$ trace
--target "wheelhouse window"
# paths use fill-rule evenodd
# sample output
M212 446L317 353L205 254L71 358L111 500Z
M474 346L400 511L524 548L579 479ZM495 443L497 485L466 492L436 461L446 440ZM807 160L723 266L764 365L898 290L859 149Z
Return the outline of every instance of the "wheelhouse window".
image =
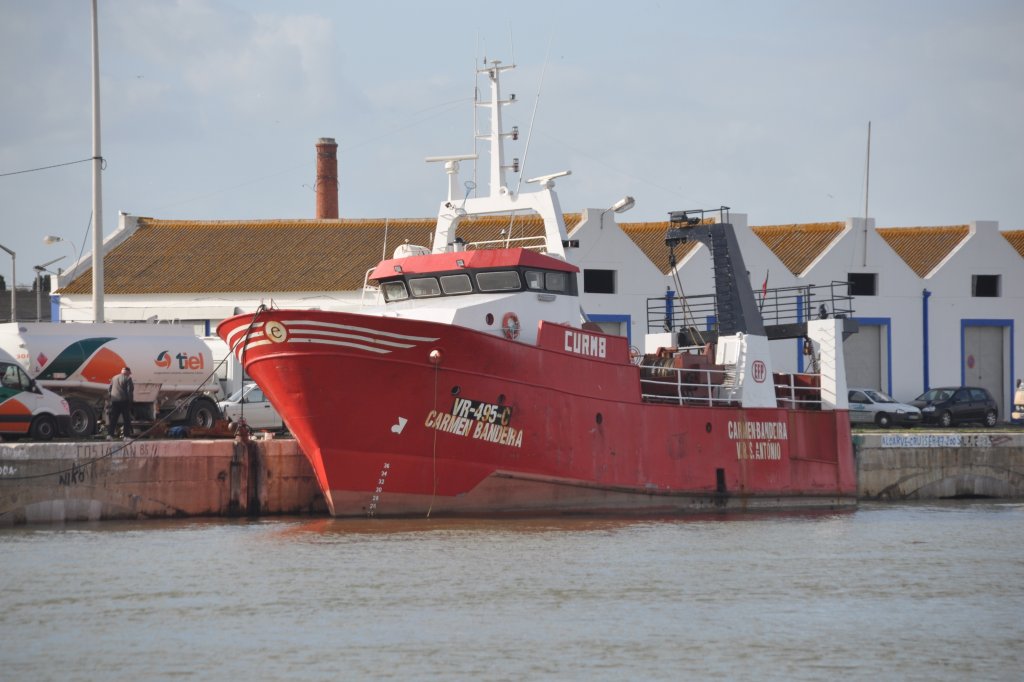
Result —
M577 295L577 280L574 273L557 270L523 269L476 272L471 270L429 275L413 274L395 276L381 282L380 287L386 302L398 302L413 298L426 298L456 295L463 295L479 292L489 293L497 292L533 291L546 294Z
M548 291L565 292L569 291L569 281L568 274L564 272L547 272L545 276L545 286Z
M1000 297L1000 275L972 275L972 297Z
M409 295L404 282L402 281L391 281L383 284L382 289L384 294L385 300L390 302L408 299Z
M447 295L452 295L472 293L472 282L467 274L456 274L452 275L440 276L440 282L442 291Z
M419 298L426 297L433 297L441 295L441 290L437 279L433 277L423 277L419 278L413 278L409 279L409 286L412 296Z
M877 274L873 273L848 273L847 281L849 282L848 294L852 296L877 296Z
M480 290L484 292L519 290L521 287L520 277L516 271L497 271L493 272L481 272L476 275L477 284Z

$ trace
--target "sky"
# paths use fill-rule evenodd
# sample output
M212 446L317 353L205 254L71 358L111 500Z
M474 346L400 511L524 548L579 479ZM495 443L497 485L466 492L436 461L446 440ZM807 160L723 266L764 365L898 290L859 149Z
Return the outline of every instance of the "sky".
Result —
M563 211L608 207L627 194L637 205L619 221L663 220L669 211L727 205L756 225L835 221L866 214L880 227L953 225L995 219L1002 229L1024 229L1024 3L1017 0L733 0L533 1L512 3L378 0L372 3L301 0L99 0L103 234L116 230L120 211L157 218L201 220L315 217L315 140L332 136L339 144L340 213L345 218L424 218L434 216L448 186L442 168L423 157L472 153L475 70L485 57L517 65L501 82L520 102L503 110L504 120L524 133L505 153L522 159L526 178L570 169L573 175L556 181ZM89 0L0 0L0 244L17 253L17 283L30 284L34 266L63 257L49 268L65 267L91 244L92 164L72 162L92 157L91 6ZM481 142L480 185L485 188L486 149ZM11 264L0 251L0 271L9 281ZM43 244L44 235L60 236L63 243Z

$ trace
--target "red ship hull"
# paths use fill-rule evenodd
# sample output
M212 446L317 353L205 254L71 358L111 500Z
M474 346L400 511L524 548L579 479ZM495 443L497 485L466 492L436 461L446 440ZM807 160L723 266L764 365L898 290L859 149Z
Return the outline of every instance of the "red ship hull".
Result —
M274 310L227 319L217 328L280 412L312 464L333 516L651 511L662 512L724 508L840 507L856 504L856 482L848 412L771 408L707 407L645 402L641 397L640 370L630 362L626 340L543 323L535 346L456 326L403 318L317 311Z

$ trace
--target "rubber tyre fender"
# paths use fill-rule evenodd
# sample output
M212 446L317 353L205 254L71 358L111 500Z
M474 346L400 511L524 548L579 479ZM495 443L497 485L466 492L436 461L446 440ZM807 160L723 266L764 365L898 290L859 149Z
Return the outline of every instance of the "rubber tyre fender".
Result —
M210 428L221 416L217 405L207 398L200 398L193 401L189 406L187 415L186 424L190 427Z
M41 414L34 418L31 424L29 432L30 437L34 440L43 441L51 441L57 434L57 423L55 418L48 414Z

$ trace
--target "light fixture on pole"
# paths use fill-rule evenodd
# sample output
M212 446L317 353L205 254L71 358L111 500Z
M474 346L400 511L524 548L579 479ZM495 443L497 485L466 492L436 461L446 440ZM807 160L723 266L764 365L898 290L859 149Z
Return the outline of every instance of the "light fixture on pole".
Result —
M43 243L47 245L51 245L62 242L69 244L72 249L72 265L64 272L70 272L72 267L78 262L78 252L76 246L73 241L54 235L47 235L43 237ZM61 275L58 272L58 277Z
M36 283L35 281L37 312L36 322L41 322L41 298L42 276L43 272L50 272L45 268L63 259L64 255L59 257L49 261L40 265L33 266L33 268L36 273Z
M624 197L611 206L609 210L610 210L616 213L622 213L632 209L635 205L635 199L631 196L624 196Z
M600 224L601 229L603 229L603 216L609 212L623 213L631 209L635 206L635 199L631 196L626 195L601 213Z
M17 321L16 310L16 256L15 252L0 244L0 249L1 249L11 255L12 261L11 292L11 322Z

